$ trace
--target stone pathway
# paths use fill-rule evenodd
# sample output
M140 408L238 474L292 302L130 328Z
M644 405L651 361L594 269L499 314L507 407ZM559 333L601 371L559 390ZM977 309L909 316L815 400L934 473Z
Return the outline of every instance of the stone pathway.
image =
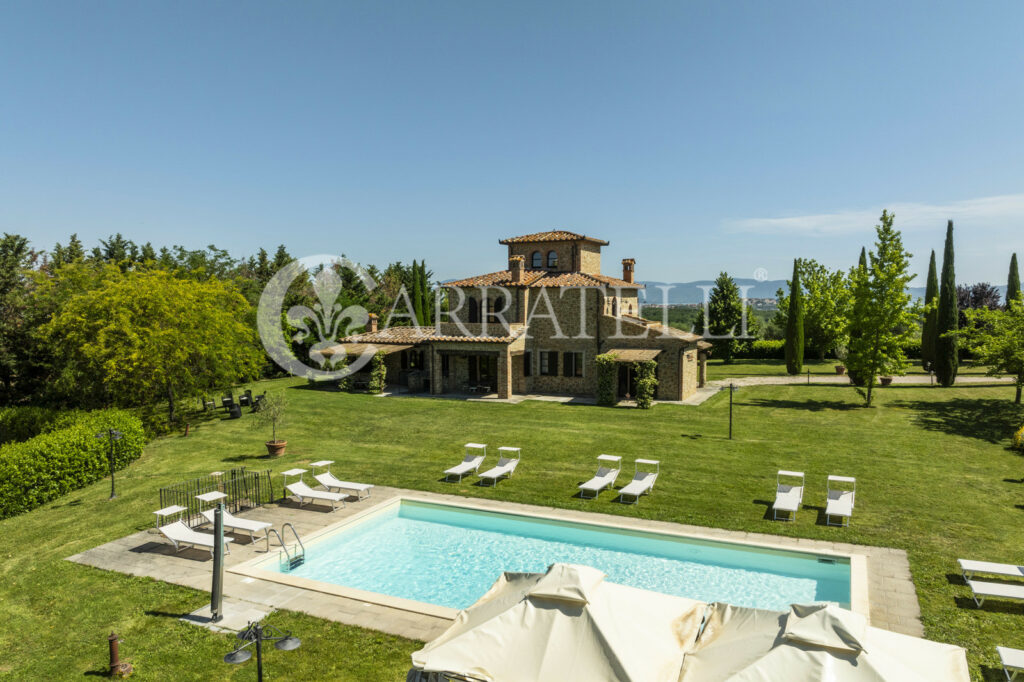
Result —
M907 557L903 550L725 530L589 512L541 507L486 499L381 487L376 487L372 498L350 503L332 513L328 507L307 506L301 509L289 501L244 512L243 517L268 521L277 527L291 521L303 538L397 496L410 496L442 502L467 503L500 511L555 515L562 519L622 526L635 529L677 533L713 540L755 543L786 549L845 554L866 566L866 585L854 586L861 594L858 611L867 612L872 625L907 634L923 636L919 607ZM437 637L452 623L450 619L239 574L231 571L232 566L266 555L267 549L264 539L251 544L247 535L237 537L226 560L223 588L225 597L252 614L260 610L287 609L326 619L424 641ZM212 561L207 549L189 549L176 554L168 543L151 527L67 558L72 562L183 585L208 593L211 587ZM836 538L843 537L842 529L836 528ZM279 551L276 545L270 548L272 555ZM201 621L201 612L192 618Z

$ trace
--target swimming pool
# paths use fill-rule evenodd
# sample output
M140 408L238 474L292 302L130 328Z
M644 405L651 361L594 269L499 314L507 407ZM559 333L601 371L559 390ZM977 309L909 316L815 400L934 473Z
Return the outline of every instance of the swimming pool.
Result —
M551 563L562 562L591 565L606 573L610 581L659 592L711 602L722 601L743 606L783 610L793 603L830 601L850 609L851 569L849 557L783 550L609 526L401 498L326 533L307 544L307 562L289 571L280 567L276 555L258 560L256 568L308 581L314 581L454 609L466 608L484 594L503 571L544 572Z

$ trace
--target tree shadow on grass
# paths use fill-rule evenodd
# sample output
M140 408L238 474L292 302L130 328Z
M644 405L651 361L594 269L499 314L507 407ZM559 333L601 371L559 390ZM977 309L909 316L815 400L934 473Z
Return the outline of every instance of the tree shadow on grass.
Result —
M863 408L863 404L836 400L795 400L754 398L744 403L752 406L773 409L797 409L815 412L828 411L846 411Z
M914 421L917 425L926 430L974 438L995 444L1006 440L1020 423L1024 413L1022 407L1004 399L984 398L958 398L941 402L925 401L894 401L888 406L915 411Z

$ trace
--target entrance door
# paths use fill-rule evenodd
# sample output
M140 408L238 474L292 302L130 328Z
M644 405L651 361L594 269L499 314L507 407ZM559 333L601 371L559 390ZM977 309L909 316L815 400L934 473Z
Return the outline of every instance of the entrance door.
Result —
M491 356L481 357L477 358L479 365L479 383L490 387L490 391L494 391L497 384L497 358Z
M618 385L617 396L620 398L630 397L635 397L636 393L636 377L634 372L630 363L620 363L618 366Z

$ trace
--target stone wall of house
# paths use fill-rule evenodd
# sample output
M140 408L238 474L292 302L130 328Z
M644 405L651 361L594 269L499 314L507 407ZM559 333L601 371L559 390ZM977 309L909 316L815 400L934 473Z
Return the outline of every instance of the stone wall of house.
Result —
M531 307L535 311L528 330L528 338L523 338L524 350L528 352L531 365L531 376L524 378L525 392L573 395L593 395L596 391L596 374L594 370L594 358L598 353L598 321L603 303L600 290L593 288L565 289L562 295L559 289L540 289L532 291ZM564 352L582 352L582 376L565 376ZM541 375L541 352L557 352L557 360L551 369L556 373L549 375ZM536 317L548 314L548 306L541 298L546 295L558 323L557 327L549 317Z
M684 352L683 359L683 377L682 390L679 399L684 400L690 397L696 392L699 382L699 365L698 350L695 348L689 348Z
M520 254L525 260L525 267L530 270L539 269L547 269L554 271L570 271L578 269L578 264L574 269L574 259L576 243L564 241L558 242L547 242L517 243L509 244L509 257ZM558 257L557 268L548 268L548 253L554 250ZM533 255L536 251L541 254L541 268L534 267Z
M504 319L511 325L524 323L527 315L528 290L522 287L450 287L454 290L461 290L463 294L462 304L453 313L445 313L439 318L442 324L454 324L448 320L458 320L466 325L470 324L470 299L475 300L477 304L481 306L480 319L483 320L486 313L482 305L485 299L485 293L488 302L495 301L500 297L507 295L512 299L507 311L503 315ZM502 331L500 323L492 323L493 329L489 330L489 334L498 336L507 334L507 330ZM458 294L453 294L452 302L453 306L459 303ZM497 303L499 312L505 307L503 303Z
M579 243L579 259L580 261L578 271L589 274L601 274L601 246L596 244L585 242Z

